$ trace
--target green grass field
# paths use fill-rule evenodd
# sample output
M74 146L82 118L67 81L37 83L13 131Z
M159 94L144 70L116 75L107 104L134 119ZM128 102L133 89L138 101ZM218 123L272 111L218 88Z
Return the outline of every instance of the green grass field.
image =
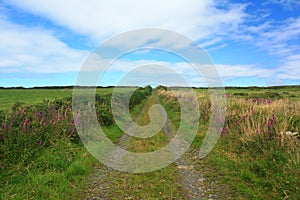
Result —
M278 88L274 87L258 88L260 87L244 88L226 88L226 92L232 95L237 97L248 98L260 98L285 99L295 99L300 98L300 96L299 87L285 86L287 87L280 87Z
M133 174L107 170L104 165L97 162L84 147L79 138L74 127L74 119L71 108L71 101L72 89L0 89L1 111L0 125L0 199L86 199L90 178L95 172L95 166L102 168L97 175L104 178L98 184L110 184L104 191L109 195L107 199L189 199L179 171L175 163L158 171L142 174ZM206 181L203 183L210 187L212 183L218 183L227 187L208 190L207 198L219 192L220 199L298 199L300 195L300 142L299 137L294 137L284 134L289 131L295 133L300 131L300 87L284 87L282 88L226 88L227 110L224 127L221 131L221 137L211 153L203 159L194 159L194 153L198 152L209 126L211 104L207 89L196 89L200 110L200 124L197 135L190 148L187 155L193 158L193 168L203 174ZM110 106L110 95L113 88L98 88L97 92L96 111L98 115L98 120L107 136L114 143L118 144L123 133L115 123L112 116ZM147 88L135 93L131 103L131 114L138 124L144 125L149 123L149 109L155 102L155 97ZM125 143L128 149L133 152L147 152L157 150L168 143L168 138L162 131L153 137L144 139L130 138ZM180 125L180 106L171 91L159 89L158 93L160 102L165 108L171 125L176 130ZM12 108L16 102L21 103Z
M69 88L65 89L0 89L0 110L5 110L10 109L12 105L18 102L25 105L32 105L40 103L47 99L52 100L56 98L61 99L59 98L70 97L72 94L72 89ZM266 88L267 89L258 88L251 88L253 89L241 88L234 89L232 88L226 89L226 92L236 96L245 97L249 96L252 97L264 97L266 96L286 98L300 98L300 94L299 87L286 87L282 89ZM104 95L112 92L113 88L97 88L97 94L100 94ZM197 92L201 92L206 93L208 89L196 89Z
M5 110L10 109L12 105L18 102L23 105L34 105L42 103L44 100L48 100L61 99L67 97L71 97L73 89L69 88L65 89L0 89L0 110ZM97 94L105 95L111 93L113 89L111 88L97 88Z

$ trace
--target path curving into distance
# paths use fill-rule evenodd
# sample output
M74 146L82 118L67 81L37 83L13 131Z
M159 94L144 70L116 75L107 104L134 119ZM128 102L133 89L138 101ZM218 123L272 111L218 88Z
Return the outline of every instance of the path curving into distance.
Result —
M220 181L208 181L206 176L212 176L213 172L212 169L208 168L206 163L198 159L198 150L189 150L175 162L176 166L172 165L167 166L165 171L173 170L177 171L176 174L175 184L179 185L178 190L178 196L170 197L162 197L160 191L155 198L156 199L214 199L231 199L230 195L227 190L227 187L221 184ZM94 166L94 172L90 177L85 192L84 200L91 200L100 199L104 200L117 199L153 199L153 196L148 198L146 193L137 195L134 195L134 192L144 192L138 187L132 187L134 191L130 191L131 197L126 192L118 191L118 183L121 191L124 187L122 184L129 184L127 180L134 176L147 176L147 174L133 174L116 171L100 163ZM116 143L126 151L132 144L134 137L127 134L123 134ZM172 125L172 119L167 119L162 131L169 140L174 137L174 129ZM142 106L134 117L134 122L144 115L149 115L146 111L147 107L151 106L148 101L144 106ZM111 158L109 162L114 162L115 159L122 159L123 155L122 152L111 152ZM150 98L156 98L152 103L160 104L159 96L155 90ZM154 191L158 187L162 187L162 185L156 185L152 185ZM124 188L130 188L132 186L128 185ZM163 174L164 176L168 176L168 174ZM149 174L149 180L152 178Z

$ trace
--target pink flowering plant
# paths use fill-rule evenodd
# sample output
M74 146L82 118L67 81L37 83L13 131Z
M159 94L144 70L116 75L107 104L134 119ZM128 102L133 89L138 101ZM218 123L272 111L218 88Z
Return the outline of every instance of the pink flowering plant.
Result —
M72 103L67 99L62 100L46 101L43 104L35 106L22 106L17 103L0 119L2 125L0 131L1 159L4 162L19 162L28 149L33 156L35 150L40 148L47 147L57 140L63 139L67 139L78 143L79 139L76 134L71 134L75 129L70 105Z

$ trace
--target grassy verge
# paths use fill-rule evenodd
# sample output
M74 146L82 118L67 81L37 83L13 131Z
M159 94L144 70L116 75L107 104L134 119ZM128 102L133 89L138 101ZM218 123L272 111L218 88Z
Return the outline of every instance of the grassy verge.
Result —
M264 99L266 94L262 92L260 96L254 98L228 97L228 104L225 125L220 138L217 144L209 155L203 159L198 161L197 168L201 169L204 165L212 172L207 174L206 179L223 183L230 185L231 191L238 199L298 199L300 195L299 190L300 170L299 153L300 155L299 139L286 135L285 131L299 132L300 128L299 113L299 99ZM208 95L199 93L200 111L201 114L199 131L191 147L191 151L199 150L208 127L209 112L210 108ZM173 102L177 100L164 90L160 95L164 100L168 115L175 117L180 114L179 105ZM284 91L276 91L280 94Z
M72 143L68 141L61 141L56 143L52 146L39 152L36 156L35 159L30 162L30 164L25 166L20 163L14 166L9 166L9 169L3 169L0 173L1 188L0 191L0 199L75 199L79 199L83 189L87 180L86 178L88 174L92 172L92 165L95 161L81 145Z

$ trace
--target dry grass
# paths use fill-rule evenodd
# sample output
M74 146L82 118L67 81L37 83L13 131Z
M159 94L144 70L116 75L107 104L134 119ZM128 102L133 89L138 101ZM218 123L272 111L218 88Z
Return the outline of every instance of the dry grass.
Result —
M294 145L296 140L290 136L285 134L288 131L299 133L300 125L300 99L293 100L285 99L272 100L260 99L250 99L231 97L227 99L227 105L226 120L223 132L223 134L227 134L228 132L238 133L242 138L242 140L251 140L258 136L262 137L265 139L272 139L277 141L279 145ZM203 119L208 121L211 116L211 102L208 95L205 93L197 93L201 117ZM158 94L164 97L164 101L177 101L176 95L174 91L159 90ZM178 96L185 96L184 91Z
M300 113L300 100L295 100L281 99L267 102L262 100L260 102L256 102L259 100L249 100L237 98L230 98L228 102L226 128L232 132L238 132L241 137L242 141L252 140L258 136L264 140L275 140L279 146L290 146L292 150L297 144L297 140L288 135L284 134L288 131L299 132L299 123L300 115L296 115Z
M274 100L259 98L238 97L227 95L227 110L225 118L225 125L221 133L222 134L217 144L207 158L208 163L217 168L226 183L232 186L243 199L295 199L300 196L299 187L299 178L300 150L299 139L286 134L287 131L295 132L299 133L300 127L300 99L295 98L291 99L272 99ZM207 92L199 92L197 94L200 111L200 123L199 132L193 143L192 148L199 148L202 144L203 139L207 130L210 120L219 120L222 113L214 119L211 118L211 111L216 105L212 105L211 100ZM165 103L165 107L174 119L180 120L180 106L174 92L160 90L159 94ZM265 97L264 92L260 96Z

